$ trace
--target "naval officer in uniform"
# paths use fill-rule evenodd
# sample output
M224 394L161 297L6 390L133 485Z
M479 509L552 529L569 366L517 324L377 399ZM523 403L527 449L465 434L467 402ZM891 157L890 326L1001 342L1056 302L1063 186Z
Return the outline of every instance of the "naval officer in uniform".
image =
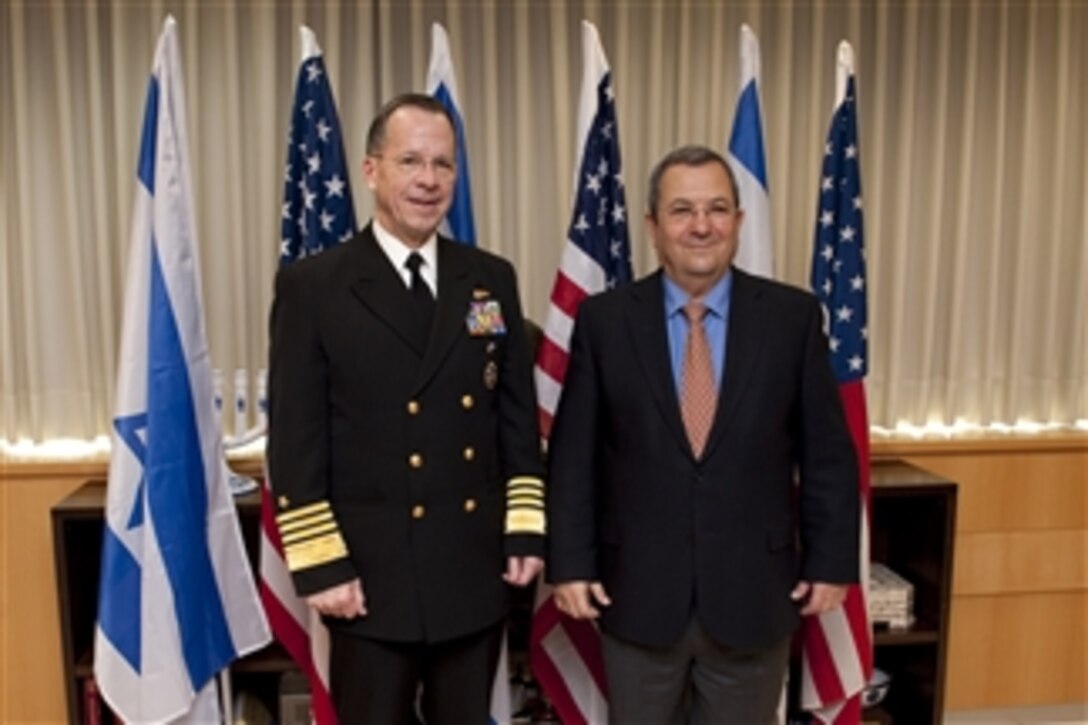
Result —
M287 561L297 590L331 628L331 694L343 722L410 723L420 685L422 714L429 725L485 723L512 585L527 586L541 570L545 528L543 477L529 352L513 267L506 260L436 234L449 208L456 177L454 126L448 111L429 96L410 94L397 97L380 110L368 132L364 173L377 207L372 221L349 242L279 270L271 319L268 464Z

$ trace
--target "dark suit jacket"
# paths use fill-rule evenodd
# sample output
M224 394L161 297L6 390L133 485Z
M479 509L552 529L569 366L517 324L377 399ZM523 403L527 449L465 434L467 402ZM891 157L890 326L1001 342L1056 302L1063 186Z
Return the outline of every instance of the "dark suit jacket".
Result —
M330 619L328 624L390 641L440 641L475 631L501 620L508 607L507 585L501 580L506 555L543 555L543 475L529 356L513 267L494 255L441 238L438 243L438 301L429 340L416 340L416 312L405 284L381 250L369 226L349 242L281 269L277 277L271 324L268 466L288 561L298 591L306 595L361 576L369 615L349 623ZM482 320L481 312L501 310L502 322ZM508 502L511 479L524 495ZM469 331L469 317L479 323L475 335Z
M858 574L859 497L857 464L829 360L818 301L805 292L734 270L723 384L711 433L703 456L696 460L684 432L669 359L661 271L633 284L586 300L580 307L574 330L570 363L550 445L548 508L550 528L548 574L550 581L601 580L613 602L602 614L601 627L618 637L653 647L676 642L693 611L712 638L730 647L764 646L784 637L799 623L798 607L788 597L797 581L854 582ZM795 471L801 480L794 505Z

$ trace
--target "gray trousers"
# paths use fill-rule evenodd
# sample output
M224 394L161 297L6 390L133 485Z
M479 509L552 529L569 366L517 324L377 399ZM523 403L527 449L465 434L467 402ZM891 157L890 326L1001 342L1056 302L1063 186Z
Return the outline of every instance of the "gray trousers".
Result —
M609 693L609 721L614 725L771 725L777 722L777 712L787 671L790 647L790 637L768 647L757 649L740 649L723 646L710 638L693 615L680 640L665 648L648 648L603 633L603 654Z

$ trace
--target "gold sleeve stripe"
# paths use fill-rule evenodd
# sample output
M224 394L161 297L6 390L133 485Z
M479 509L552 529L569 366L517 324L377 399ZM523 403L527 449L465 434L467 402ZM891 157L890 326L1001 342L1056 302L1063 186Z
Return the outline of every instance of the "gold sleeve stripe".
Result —
M543 489L522 487L516 487L507 489L507 496L516 495L536 496L543 499L545 494Z
M543 480L538 477L526 476L517 476L509 479L507 482L508 487L522 484L527 485L531 485L537 487L543 487Z
M285 547L288 569L293 572L333 562L346 557L347 551L343 540L339 533L333 533L315 539L311 539Z
M520 507L543 508L544 504L543 500L534 498L528 498L518 496L520 497L509 497L507 503L508 507Z
M305 528L319 525L333 520L332 511L326 511L323 513L278 525L281 534L287 534Z
M310 504L294 510L279 514L276 518L277 522L280 526L291 521L308 516L322 513L330 509L329 501L321 501L316 503Z
M546 503L544 497L519 495L507 496L507 505L510 506L525 504L539 505L542 506Z
M518 484L508 484L507 489L508 492L534 492L542 494L544 489L542 485L528 484L520 483Z
M505 534L532 534L545 535L545 515L543 511L520 509L506 511Z
M331 521L323 525L312 528L283 535L281 540L285 546L299 542L326 533L339 531L336 522Z

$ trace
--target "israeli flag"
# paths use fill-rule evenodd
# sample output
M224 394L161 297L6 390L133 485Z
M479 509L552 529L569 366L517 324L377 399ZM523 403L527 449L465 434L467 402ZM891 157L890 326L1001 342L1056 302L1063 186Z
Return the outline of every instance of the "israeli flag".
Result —
M447 35L441 24L435 23L432 27L432 48L427 81L427 93L434 97L448 109L455 123L457 177L450 209L441 227L441 232L463 243L475 246L476 240L468 162L463 120L459 106L456 79Z
M221 437L214 410L212 378L204 326L185 121L186 109L175 22L168 16L157 44L145 109L125 295L95 643L95 674L105 702L126 722L218 719L214 677L232 661L267 644L270 636L245 553L233 501L229 493Z
M740 61L741 70L740 87L728 149L727 156L737 178L741 205L746 213L740 232L739 246L735 262L742 270L766 277L773 277L773 238L771 226L769 189L760 93L760 51L758 39L748 24L741 26Z

